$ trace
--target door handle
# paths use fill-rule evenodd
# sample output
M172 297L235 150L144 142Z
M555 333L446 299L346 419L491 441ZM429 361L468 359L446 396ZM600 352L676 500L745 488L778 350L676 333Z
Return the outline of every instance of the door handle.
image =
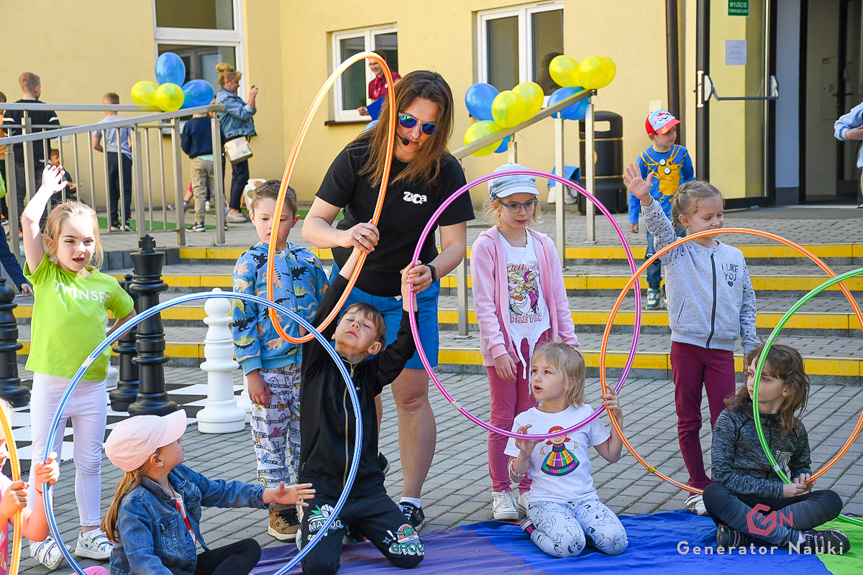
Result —
M708 102L711 97L718 101L770 101L779 99L779 92L778 81L774 75L769 75L769 89L767 95L753 96L720 96L717 92L712 80L708 74L698 71L698 75L701 78L696 87L698 95L698 100L699 104Z

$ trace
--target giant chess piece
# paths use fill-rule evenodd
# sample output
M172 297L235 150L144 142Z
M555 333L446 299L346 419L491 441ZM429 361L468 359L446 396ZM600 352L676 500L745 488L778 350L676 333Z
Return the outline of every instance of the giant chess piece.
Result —
M132 361L139 367L139 390L136 400L128 406L129 415L164 415L180 409L176 403L168 399L165 384L164 364L170 359L165 355L166 343L161 314L155 314L138 324L136 339L137 354ZM130 255L133 263L133 277L129 290L138 294L140 307L142 311L159 304L159 293L169 288L162 280L161 275L166 253L155 251L155 240L148 234L139 240L140 251Z
M199 367L207 372L208 392L205 406L196 416L199 431L203 433L229 433L241 431L245 428L246 412L238 406L233 387L233 373L240 366L234 359L234 350L232 332L230 328L231 318L231 300L220 298L206 299L204 306L207 316L203 320L209 327L205 340L204 353L206 360ZM215 288L212 292L220 292L220 288Z
M136 344L137 326L118 339L113 349L119 355L119 378L116 389L108 393L112 410L118 412L124 412L128 410L129 405L136 400L139 390L139 373L138 366L133 360L137 353ZM140 313L140 298L138 293L130 290L133 276L127 273L124 281L119 284L133 298L135 311Z
M29 402L30 392L28 388L23 385L19 376L16 352L24 347L18 341L18 332L17 321L13 313L14 308L18 306L14 303L15 295L12 289L5 285L5 278L0 277L0 397L8 401L15 407L26 406Z

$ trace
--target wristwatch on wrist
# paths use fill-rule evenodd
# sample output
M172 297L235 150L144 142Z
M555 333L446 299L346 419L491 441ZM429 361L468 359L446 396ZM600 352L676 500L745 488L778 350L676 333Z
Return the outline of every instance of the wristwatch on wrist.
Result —
M424 264L429 268L432 278L432 283L433 283L438 280L437 279L437 274L436 269L433 265L429 264Z

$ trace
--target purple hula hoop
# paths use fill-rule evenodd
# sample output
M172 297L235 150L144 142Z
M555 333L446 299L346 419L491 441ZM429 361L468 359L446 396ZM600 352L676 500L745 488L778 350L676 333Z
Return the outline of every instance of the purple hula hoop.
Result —
M606 208L595 197L573 182L553 174L530 170L515 170L487 175L466 184L451 195L435 212L421 233L412 261L418 261L423 244L442 213L461 195L477 185L496 178L513 175L529 175L553 180L573 188L594 204L606 217L618 235L625 250L628 262L633 275L637 270L631 251L626 241L625 236ZM536 440L555 437L569 433L589 423L606 409L603 405L580 422L560 432L534 435L520 434L498 428L479 419L458 403L447 391L437 376L424 351L419 335L415 315L415 305L414 298L410 298L409 305L411 329L420 359L433 382L450 404L470 420L488 430L511 438ZM629 356L620 378L615 388L616 393L621 390L634 360L641 324L641 299L640 290L636 288L636 318L632 342Z

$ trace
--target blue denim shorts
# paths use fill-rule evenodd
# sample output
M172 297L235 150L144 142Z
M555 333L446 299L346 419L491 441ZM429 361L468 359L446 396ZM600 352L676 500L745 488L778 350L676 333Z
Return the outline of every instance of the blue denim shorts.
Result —
M436 367L438 363L439 343L438 314L438 301L440 290L440 279L425 290L417 295L416 300L418 312L418 329L422 345L426 355L432 367ZM354 303L364 302L374 306L383 315L386 325L387 346L396 340L401 321L403 305L401 297L389 296L374 296L354 287L351 292L345 304L343 309ZM424 370L419 354L415 353L407 363L405 368ZM339 267L334 263L330 278L331 283L339 272Z

